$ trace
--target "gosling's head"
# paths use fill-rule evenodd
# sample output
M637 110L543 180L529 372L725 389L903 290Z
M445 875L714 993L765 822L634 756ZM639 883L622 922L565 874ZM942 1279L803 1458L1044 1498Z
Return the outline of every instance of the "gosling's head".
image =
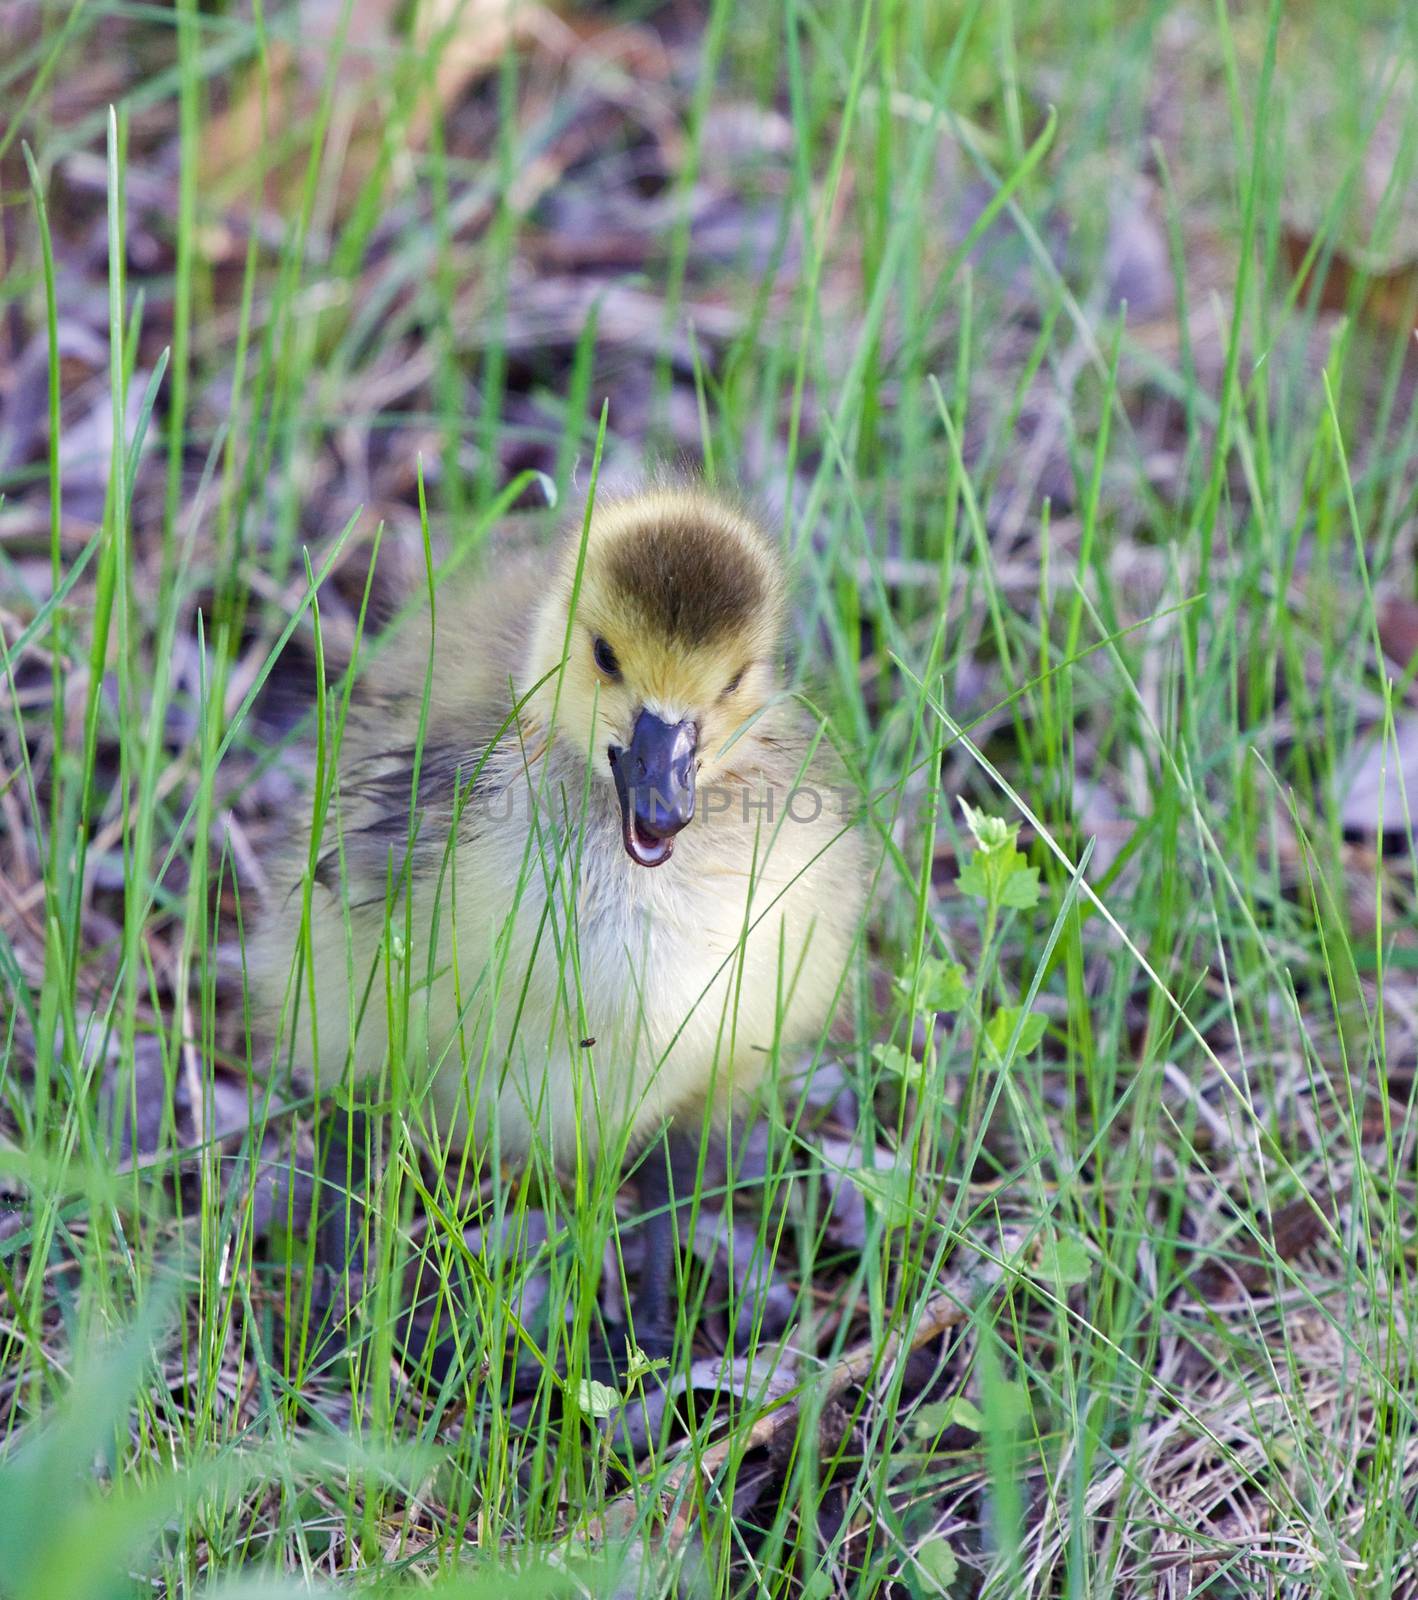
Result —
M538 616L529 663L528 684L547 679L534 701L560 737L590 757L593 778L613 784L620 806L624 847L635 863L650 868L669 860L675 836L693 821L696 791L745 751L725 748L736 733L751 740L745 727L777 689L777 655L784 618L785 586L781 562L765 537L743 513L703 490L661 487L611 504L597 503L588 529L579 592L575 583L581 530L570 537Z

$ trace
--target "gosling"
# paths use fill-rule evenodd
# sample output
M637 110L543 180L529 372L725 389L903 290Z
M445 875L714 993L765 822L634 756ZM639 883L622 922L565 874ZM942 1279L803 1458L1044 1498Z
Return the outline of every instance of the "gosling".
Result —
M686 1198L707 1113L720 1121L755 1092L778 1053L821 1036L840 993L861 916L865 878L862 839L847 823L841 775L823 731L783 690L778 661L788 606L784 564L764 533L734 504L695 486L663 486L596 508L549 555L504 557L462 593L440 594L411 637L361 677L346 725L329 816L313 848L308 827L273 871L270 909L256 941L253 984L265 1017L282 1017L283 1054L298 1076L324 1084L377 1078L397 1056L407 1077L426 1086L434 1140L519 1164L537 1147L563 1175L603 1156L622 1161L664 1130L668 1145L641 1168L641 1206L649 1215L636 1342L658 1355L673 1346L674 1206ZM300 931L306 886L311 897L308 942Z

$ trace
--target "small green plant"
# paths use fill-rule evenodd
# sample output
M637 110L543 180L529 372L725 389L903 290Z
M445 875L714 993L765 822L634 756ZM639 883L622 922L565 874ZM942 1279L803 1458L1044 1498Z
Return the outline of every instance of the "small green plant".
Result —
M930 1019L943 1013L965 1012L978 1021L976 1053L987 1047L994 1064L1033 1052L1041 1044L1047 1024L1046 1016L1012 1001L1010 989L998 972L998 945L1008 913L1032 911L1043 896L1039 870L1029 864L1017 845L1019 826L976 809L962 798L960 804L976 847L965 860L955 882L962 893L981 902L979 951L974 981L962 963L942 957L925 958L915 974L898 978L897 984L914 1018ZM931 1079L936 1043L932 1031L926 1037L925 1060L917 1062L910 1053L891 1043L875 1047L874 1057L883 1072L899 1080L905 1088L919 1088Z
M951 1050L953 1036L940 1034L935 1022L942 1014L959 1013L973 1033L964 1117L958 1122L944 1164L945 1172L956 1170L962 1139L970 1149L983 1119L977 1110L976 1090L985 1061L997 1069L1038 1049L1048 1024L1045 1015L1018 1003L1022 998L999 973L999 945L1010 913L1033 911L1043 896L1039 873L1017 847L1018 826L978 810L962 799L961 805L975 848L966 858L955 882L962 893L979 901L980 942L973 976L962 962L932 955L895 981L911 1031L924 1034L921 1056L893 1041L876 1044L871 1051L878 1085L888 1085L895 1109L897 1144L912 1153L909 1163L890 1167L866 1167L851 1174L864 1199L888 1225L903 1225L923 1212L921 1187L931 1166L930 1153L940 1142L935 1113L927 1114L922 1103L944 1085L946 1068L941 1055Z
M1003 916L1010 911L1030 911L1038 905L1042 894L1038 869L1029 865L1017 846L1018 825L976 810L962 798L961 807L977 848L964 865L956 881L961 891L983 902L977 1000L980 1015L984 1016L984 996ZM994 1004L982 1031L998 1062L1010 1054L1029 1054L1041 1043L1047 1021L1043 1015L1000 1000ZM998 995L1001 991L997 969L991 987ZM941 986L948 992L953 986L948 980ZM958 972L958 979L963 987L964 973Z

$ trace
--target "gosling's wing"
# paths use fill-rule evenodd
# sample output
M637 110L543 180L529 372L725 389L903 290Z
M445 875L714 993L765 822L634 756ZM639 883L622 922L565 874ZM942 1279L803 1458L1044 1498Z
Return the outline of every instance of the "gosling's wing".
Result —
M471 577L457 576L437 591L431 607L425 597L412 613L373 645L359 674L352 703L355 716L345 746L352 760L387 749L393 725L407 734L410 742L417 733L426 684L429 692L429 727L454 726L472 709L507 701L510 682L519 675L531 635L535 609L545 587L546 557L534 551L495 552L485 570Z
M536 604L545 581L544 562L531 553L497 560L482 579L447 586L387 642L356 685L341 747L338 813L317 867L317 879L335 890L343 873L349 884L351 904L383 903L393 874L434 868L445 850L450 828L489 774L489 758L510 728Z

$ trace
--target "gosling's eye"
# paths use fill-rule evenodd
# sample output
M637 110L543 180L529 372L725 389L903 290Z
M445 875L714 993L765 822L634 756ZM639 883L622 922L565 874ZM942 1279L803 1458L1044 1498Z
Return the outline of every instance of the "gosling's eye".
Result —
M593 643L593 658L598 669L608 678L614 681L619 679L621 675L620 665L613 649L603 637L596 636Z
M733 694L739 687L748 669L747 664L738 670L721 691L721 699L726 698Z

